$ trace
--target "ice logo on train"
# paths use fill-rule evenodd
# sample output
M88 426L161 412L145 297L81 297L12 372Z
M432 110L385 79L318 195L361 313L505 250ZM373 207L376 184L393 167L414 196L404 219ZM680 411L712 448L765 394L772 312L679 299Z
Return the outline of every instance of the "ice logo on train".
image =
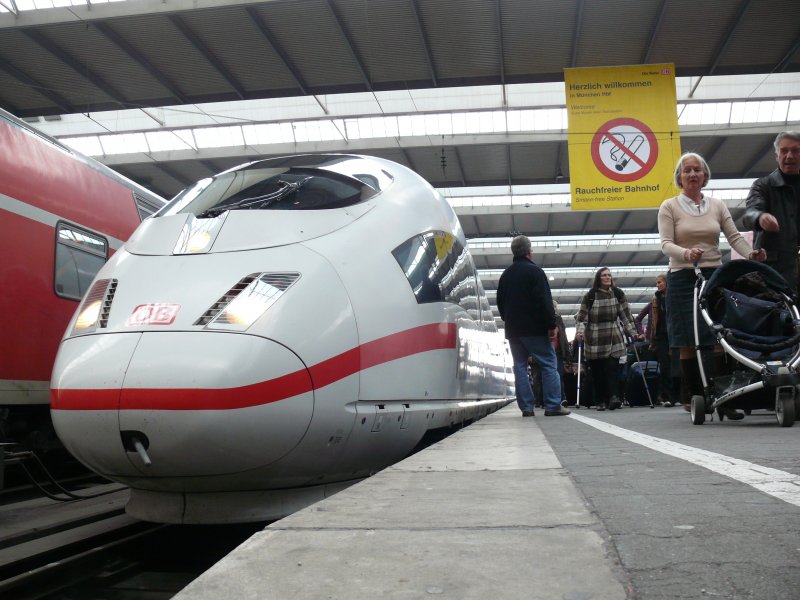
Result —
M181 523L222 523L281 517L405 457L431 432L460 427L509 403L510 362L456 215L445 199L413 171L385 159L349 155L306 155L256 161L203 180L185 190L144 223L99 272L62 339L52 377L51 414L59 437L75 456L94 471L132 487L128 513L146 520Z

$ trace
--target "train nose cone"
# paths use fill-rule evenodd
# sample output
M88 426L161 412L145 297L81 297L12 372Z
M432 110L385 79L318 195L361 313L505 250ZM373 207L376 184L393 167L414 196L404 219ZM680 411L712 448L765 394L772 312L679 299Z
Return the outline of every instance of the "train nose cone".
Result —
M115 479L150 477L184 477L228 474L268 465L285 455L302 440L312 416L314 403L311 379L302 361L286 347L255 335L206 332L156 332L82 336L64 341L58 355L51 385L51 411L56 431L68 450L91 469ZM138 452L132 441L138 440L145 452Z

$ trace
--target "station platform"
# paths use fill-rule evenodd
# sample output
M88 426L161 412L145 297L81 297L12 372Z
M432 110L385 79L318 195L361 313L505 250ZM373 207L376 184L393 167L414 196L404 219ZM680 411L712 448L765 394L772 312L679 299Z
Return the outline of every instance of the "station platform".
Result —
M601 521L591 511L541 432L553 417L522 418L513 403L436 444L331 497L276 522L257 533L174 597L179 599L258 598L332 599L347 598L506 598L584 600L627 598L630 587Z

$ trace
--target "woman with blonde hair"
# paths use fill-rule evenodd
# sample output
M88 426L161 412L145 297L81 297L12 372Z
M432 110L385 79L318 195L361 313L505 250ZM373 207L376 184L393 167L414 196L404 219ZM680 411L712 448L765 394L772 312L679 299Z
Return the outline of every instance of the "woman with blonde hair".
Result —
M761 262L767 257L763 249L755 250L736 228L728 208L723 201L704 194L702 190L707 185L711 175L707 162L698 154L689 152L682 155L675 166L674 180L681 193L662 202L658 213L658 227L663 252L669 259L666 304L668 335L670 346L679 350L683 385L682 398L685 410L690 411L691 395L704 395L695 351L693 290L696 278L693 265L698 265L706 280L721 263L719 237L722 232L731 246L741 255ZM699 340L701 346L715 346L715 338L702 319L698 317ZM711 373L724 372L724 357L718 348ZM731 407L723 408L719 412L730 419L740 419L745 416Z

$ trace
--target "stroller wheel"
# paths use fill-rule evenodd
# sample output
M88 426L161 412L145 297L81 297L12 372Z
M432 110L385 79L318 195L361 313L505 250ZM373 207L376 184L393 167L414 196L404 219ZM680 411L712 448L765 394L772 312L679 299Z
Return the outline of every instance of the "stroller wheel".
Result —
M776 400L776 418L781 427L789 427L793 426L795 419L795 401L793 397L778 397Z
M693 395L691 398L691 413L692 423L696 425L702 425L705 421L705 400L704 396L698 395Z

